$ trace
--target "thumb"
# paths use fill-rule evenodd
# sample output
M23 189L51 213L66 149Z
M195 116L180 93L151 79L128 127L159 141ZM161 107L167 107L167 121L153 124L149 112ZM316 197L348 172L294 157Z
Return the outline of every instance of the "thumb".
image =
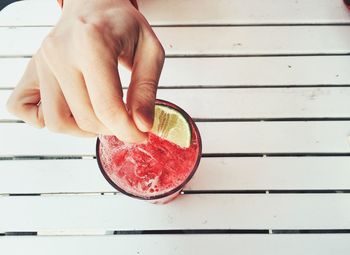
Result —
M133 63L131 82L128 90L127 99L127 104L137 128L143 132L149 131L153 126L155 102L158 84L164 61L164 51L158 40L153 39L148 42L144 42L138 46Z
M35 126L41 128L45 126L42 109L40 102L40 94L38 78L35 64L34 59L31 59L29 63L23 76L17 86L12 93L7 102L7 107L8 111L26 122Z

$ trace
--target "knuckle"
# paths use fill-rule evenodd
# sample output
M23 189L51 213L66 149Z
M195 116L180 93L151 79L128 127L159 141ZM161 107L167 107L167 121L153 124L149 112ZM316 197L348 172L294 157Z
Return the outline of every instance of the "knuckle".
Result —
M106 37L106 33L103 32L106 28L102 19L94 19L93 21L85 22L80 21L78 27L77 32L73 35L75 43L80 46L79 47L78 49L82 52L81 53L85 55L85 58L89 58L93 56L96 57L95 54L96 48L100 46L101 42L103 42L104 38ZM84 44L81 44L81 41L84 41Z
M41 46L42 51L46 54L55 52L55 47L56 49L59 44L59 41L58 36L51 32L48 36L47 35L43 41L42 46L42 48Z
M62 46L61 48L62 43L61 38L57 35L53 33L50 33L44 40L38 52L36 62L40 63L43 60L50 62L54 59L58 59L62 57Z
M95 37L101 34L103 30L105 27L105 23L104 19L99 17L95 17L92 21L88 22L83 21L79 22L80 26L80 30L82 31L85 36L90 37Z
M158 46L159 56L162 61L163 62L165 58L165 50L161 43L159 43Z
M158 62L163 63L165 58L165 50L163 46L160 42L157 37L152 37L152 39L153 51L155 52L155 56L157 57Z

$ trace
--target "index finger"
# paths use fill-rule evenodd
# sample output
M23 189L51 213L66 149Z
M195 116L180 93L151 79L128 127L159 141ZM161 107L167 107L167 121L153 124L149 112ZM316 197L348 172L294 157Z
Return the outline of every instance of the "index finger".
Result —
M92 48L87 47L87 51L84 57L84 62L81 67L84 78L93 109L98 119L116 135L121 140L125 142L137 143L142 142L147 138L146 134L138 130L134 122L129 114L123 101L123 94L120 80L117 68L118 64L116 59L115 53L111 51L108 45L100 39L95 39Z
M148 131L152 129L154 118L155 103L158 84L164 61L165 52L159 41L155 37L149 36L151 38L146 38L145 37L139 41L134 60L132 69L131 82L128 90L127 99L128 107L132 113L132 116L138 128L143 131Z

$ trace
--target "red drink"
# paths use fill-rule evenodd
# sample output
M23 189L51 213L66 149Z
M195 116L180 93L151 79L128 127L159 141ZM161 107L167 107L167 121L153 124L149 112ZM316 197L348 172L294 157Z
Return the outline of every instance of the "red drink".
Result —
M197 168L199 163L201 151L201 141L198 129L192 119L182 110L176 106L168 102L157 100L157 105L163 105L174 109L181 113L186 119L191 129L191 142L189 148L183 148L178 145L149 132L149 138L147 142L140 144L126 144L119 140L114 136L100 136L97 142L97 157L100 169L105 177L111 185L121 192L130 196L159 203L164 203L169 201L178 195L186 183L190 180Z
M350 11L350 0L344 0L344 2L347 6Z

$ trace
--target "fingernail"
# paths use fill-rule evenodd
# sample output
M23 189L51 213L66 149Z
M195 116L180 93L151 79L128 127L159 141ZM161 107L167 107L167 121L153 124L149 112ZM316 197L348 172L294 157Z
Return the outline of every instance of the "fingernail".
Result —
M141 107L136 110L136 117L137 119L136 124L139 129L144 132L145 132L149 131L152 127L153 123L153 117L154 119L153 112L150 108L145 107Z

